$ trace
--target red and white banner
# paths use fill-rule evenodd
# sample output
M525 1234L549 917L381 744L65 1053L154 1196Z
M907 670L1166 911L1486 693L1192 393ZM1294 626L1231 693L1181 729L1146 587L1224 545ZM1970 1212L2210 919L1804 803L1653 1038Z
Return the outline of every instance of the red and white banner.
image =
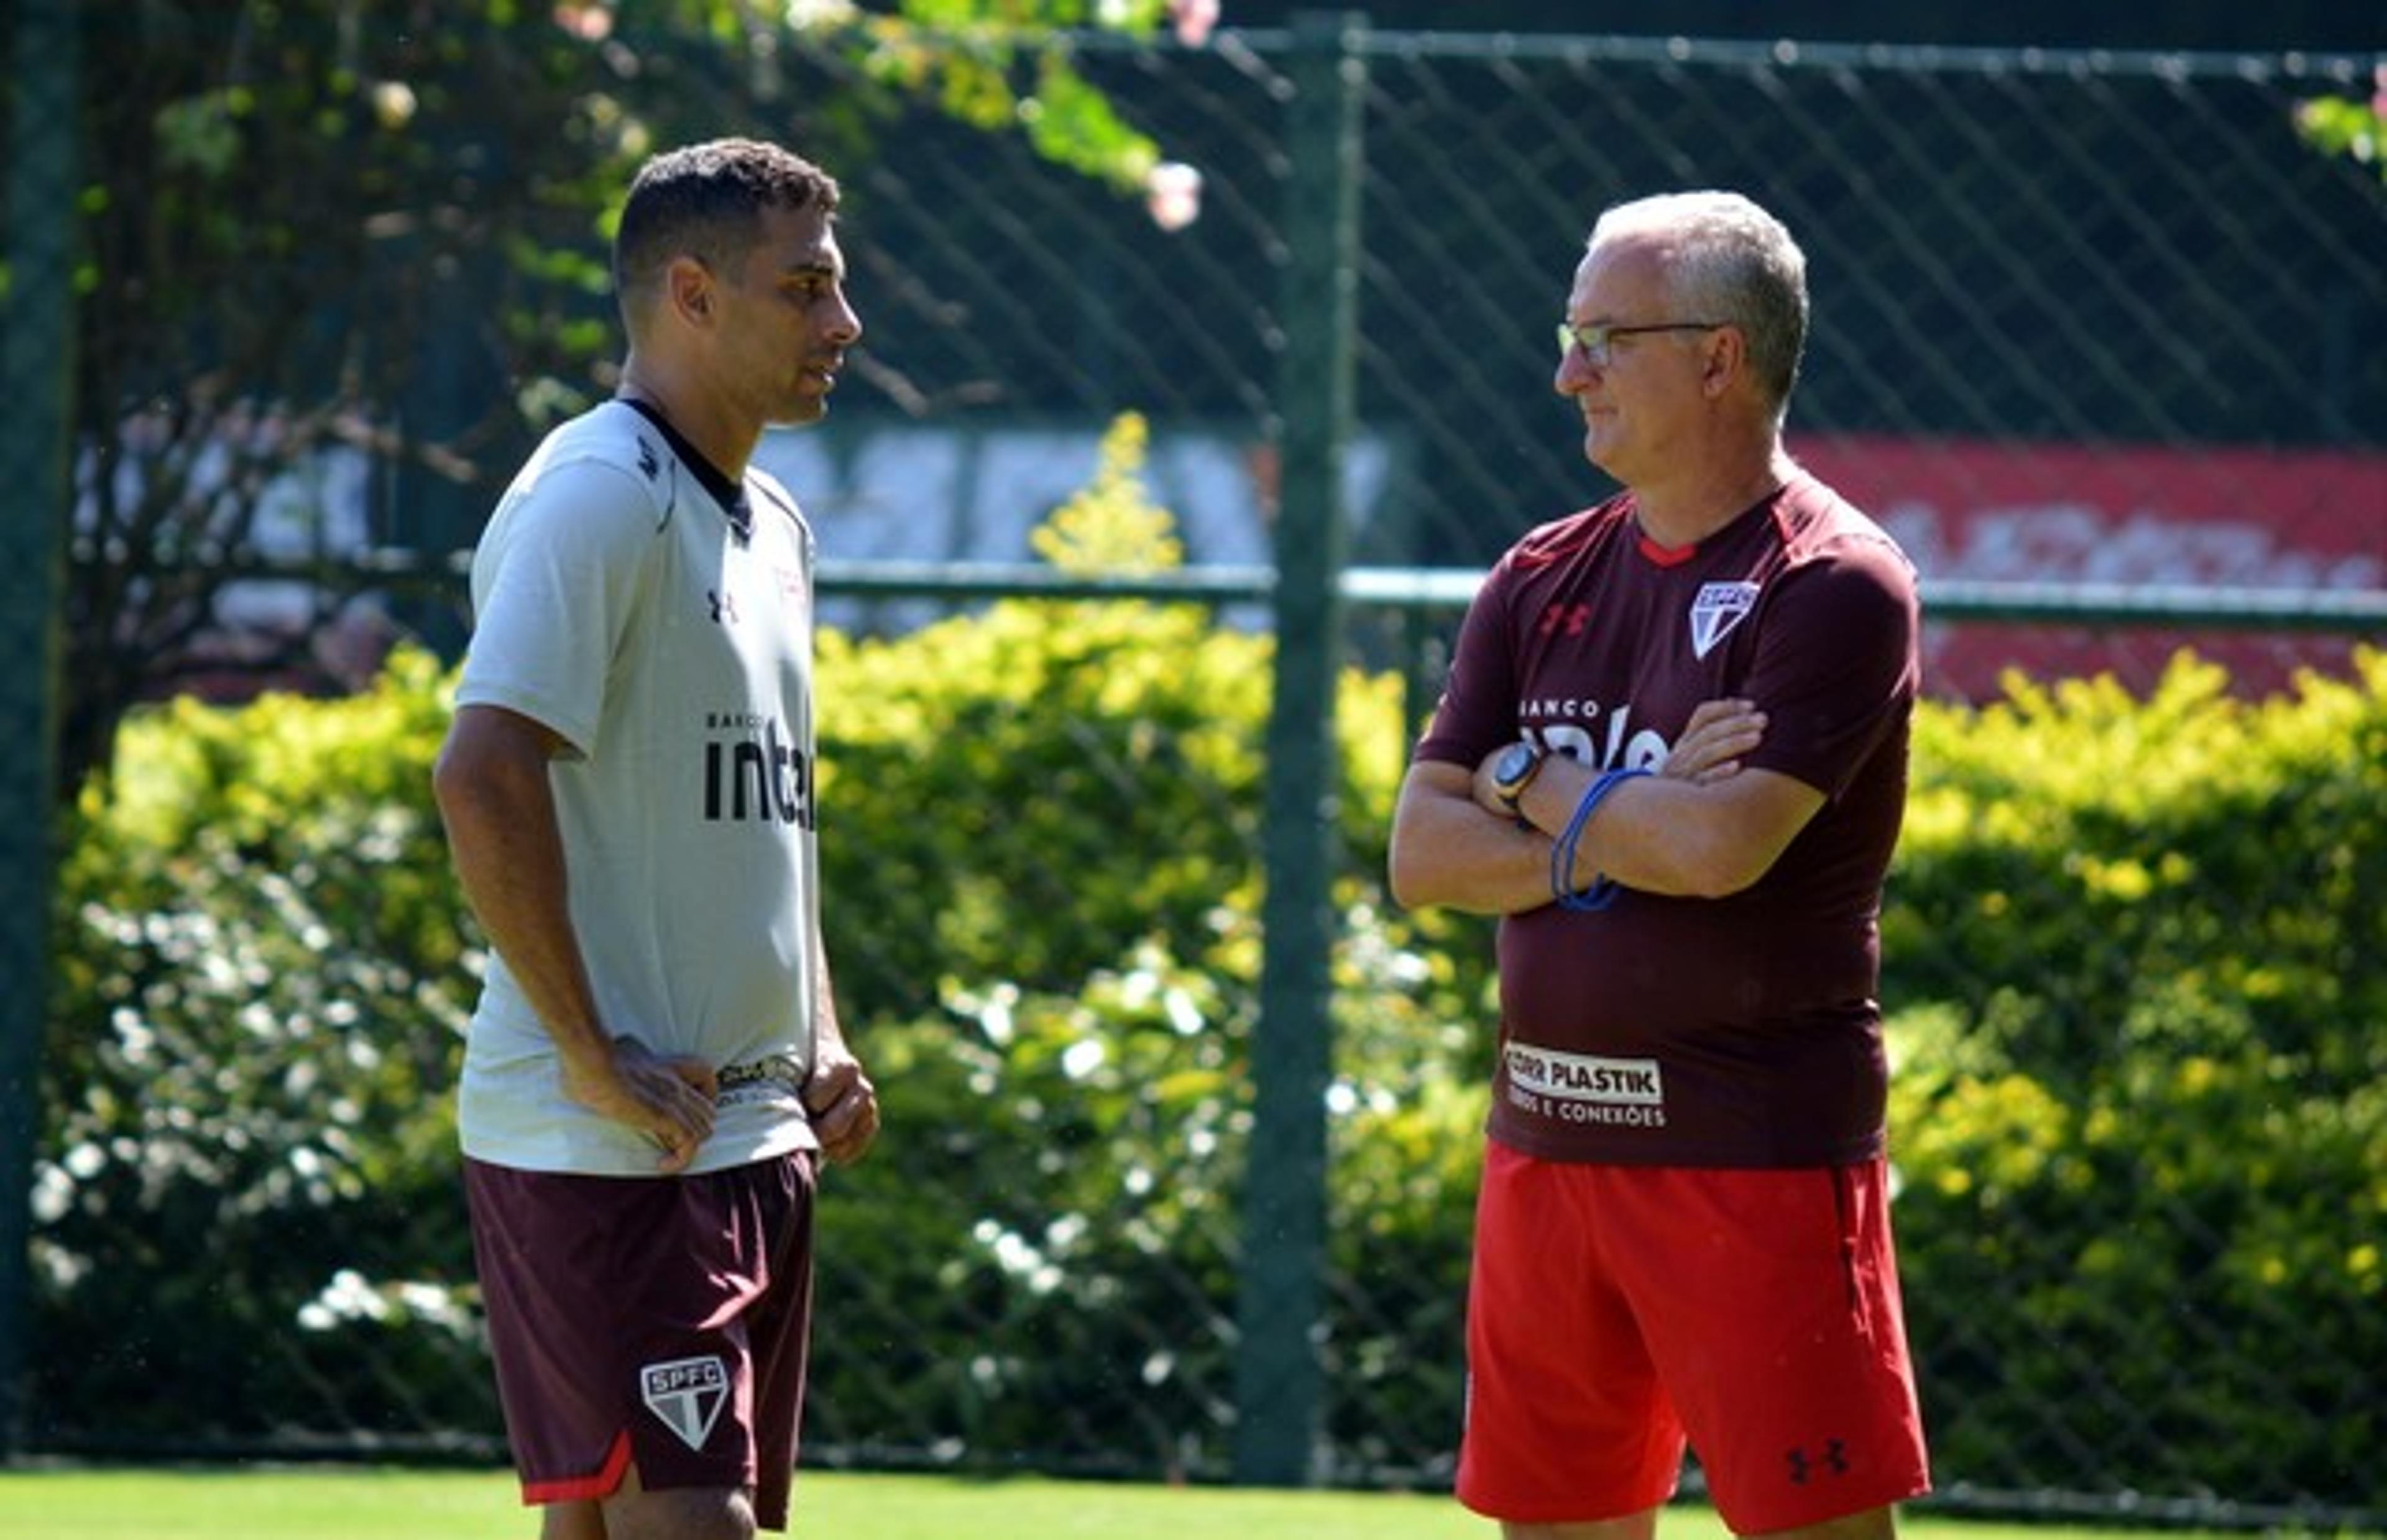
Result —
M2387 589L2387 453L2222 448L2101 447L1853 436L1793 436L1792 451L1803 464L1883 524L1903 546L1926 581L2172 586L2298 590ZM2278 688L2296 667L2342 665L2354 637L2156 627L1932 623L1926 607L1926 681L1933 693L1979 700L1996 694L1999 671L2012 665L2039 675L2112 672L2138 689L2151 683L2175 650L2185 645L2227 665L2242 688Z

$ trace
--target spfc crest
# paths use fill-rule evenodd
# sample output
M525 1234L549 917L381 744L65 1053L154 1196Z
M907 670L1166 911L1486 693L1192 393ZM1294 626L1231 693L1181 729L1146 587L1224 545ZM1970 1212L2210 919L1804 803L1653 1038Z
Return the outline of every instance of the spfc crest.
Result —
M726 1367L719 1357L702 1357L646 1365L640 1371L641 1396L648 1408L691 1449L701 1450L729 1395L730 1383Z
M1689 624L1695 655L1703 659L1753 608L1761 587L1756 582L1712 582L1702 586L1690 610Z

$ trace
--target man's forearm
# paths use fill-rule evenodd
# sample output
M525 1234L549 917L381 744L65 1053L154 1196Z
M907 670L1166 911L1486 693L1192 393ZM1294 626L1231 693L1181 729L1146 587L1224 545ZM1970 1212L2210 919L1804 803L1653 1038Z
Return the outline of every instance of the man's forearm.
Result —
M542 784L534 789L518 784L521 777L489 777L461 789L446 789L441 801L459 882L473 911L545 1028L567 1058L605 1052L608 1041L570 916L566 859L541 768Z
M1395 899L1406 907L1445 906L1479 914L1506 915L1535 909L1552 901L1548 871L1553 840L1540 831L1487 813L1466 796L1414 784L1405 789L1393 839L1391 877Z
M1742 890L1761 878L1822 802L1822 794L1787 776L1747 770L1725 780L1708 783L1660 775L1630 777L1612 786L1584 823L1576 841L1569 889L1579 892L1603 877L1636 890L1667 896L1713 898ZM1523 814L1553 841L1561 836L1598 778L1596 771L1567 760L1538 776L1519 804Z

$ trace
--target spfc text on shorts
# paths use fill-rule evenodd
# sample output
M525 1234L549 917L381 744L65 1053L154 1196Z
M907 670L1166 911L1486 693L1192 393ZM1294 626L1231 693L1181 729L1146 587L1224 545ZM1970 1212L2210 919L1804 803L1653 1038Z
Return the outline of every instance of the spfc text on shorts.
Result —
M646 1407L691 1449L701 1449L729 1396L730 1380L722 1358L708 1356L648 1365L640 1370L642 1398Z

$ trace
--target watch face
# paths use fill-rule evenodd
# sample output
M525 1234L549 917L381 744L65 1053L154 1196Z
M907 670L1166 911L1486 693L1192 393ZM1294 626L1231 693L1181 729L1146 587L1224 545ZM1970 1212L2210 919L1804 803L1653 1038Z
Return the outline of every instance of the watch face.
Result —
M1537 756L1530 745L1520 741L1507 749L1495 765L1494 774L1495 780L1504 786L1512 786L1524 777L1534 765Z

